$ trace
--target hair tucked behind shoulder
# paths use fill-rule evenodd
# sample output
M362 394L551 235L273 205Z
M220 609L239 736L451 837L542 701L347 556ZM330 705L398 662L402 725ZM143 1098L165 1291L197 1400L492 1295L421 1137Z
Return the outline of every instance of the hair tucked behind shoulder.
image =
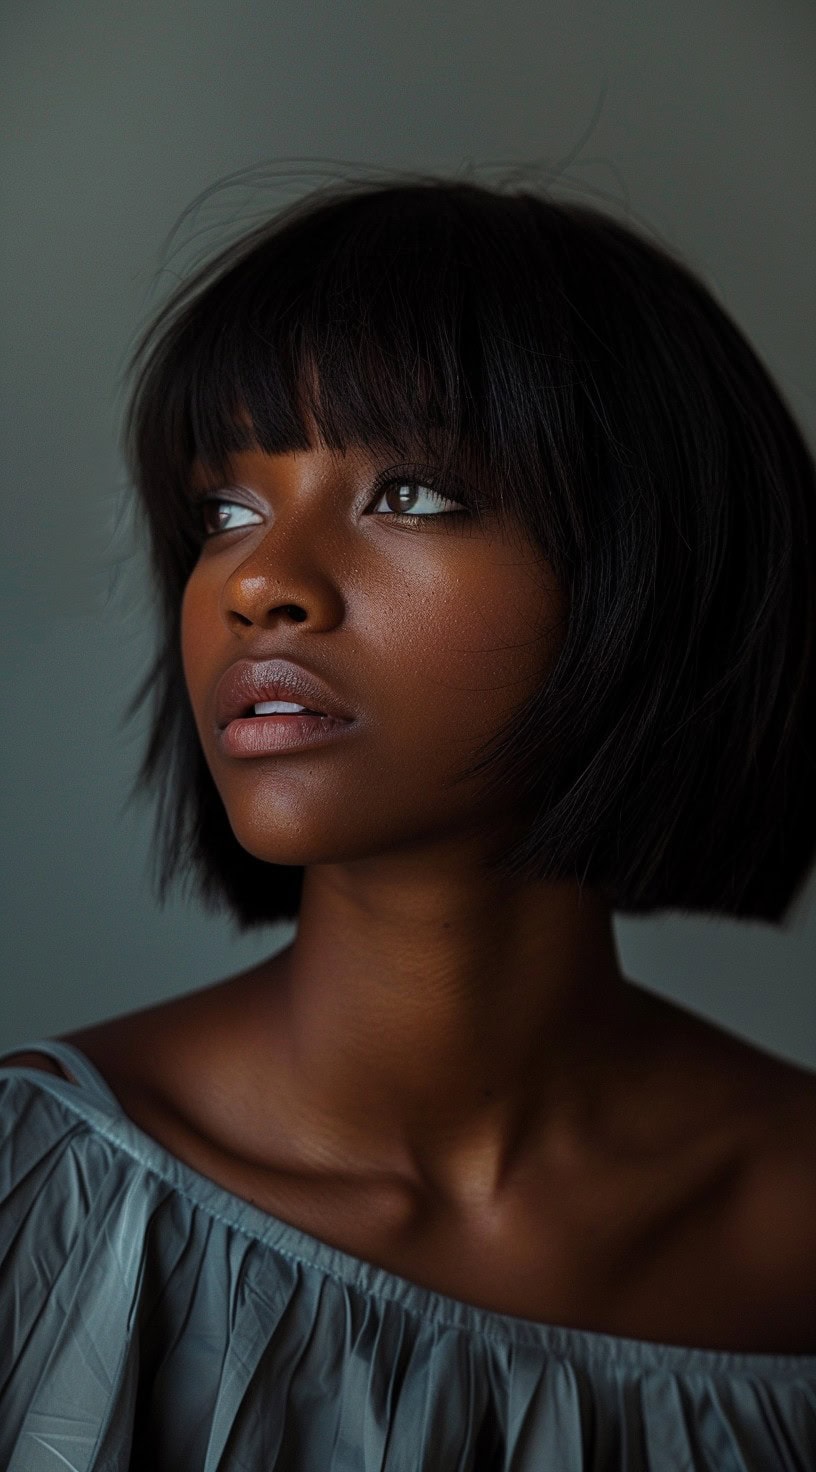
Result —
M133 379L123 431L126 457L148 543L162 626L155 661L127 710L131 716L152 691L152 727L134 791L154 790L160 899L182 877L210 910L227 908L241 930L297 915L303 869L263 864L238 845L201 750L182 673L179 630L181 597L201 544L187 490L194 458L223 472L229 452L253 443L270 453L309 448L307 415L329 447L421 445L445 466L466 465L482 504L535 538L567 593L569 616L564 643L544 685L478 758L486 790L511 792L525 816L502 872L534 879L571 878L604 891L612 908L632 914L675 908L782 923L816 859L816 469L802 433L755 351L706 286L670 251L593 207L555 199L548 192L415 175L317 190L249 232L182 283L143 333L127 367Z

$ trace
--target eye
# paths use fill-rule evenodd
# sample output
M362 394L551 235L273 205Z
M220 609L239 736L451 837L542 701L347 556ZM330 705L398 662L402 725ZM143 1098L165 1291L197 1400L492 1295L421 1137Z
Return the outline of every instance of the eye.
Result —
M450 516L469 515L468 510L462 504L444 496L438 491L418 480L403 478L393 478L378 489L377 502L385 501L396 502L388 507L390 517L415 523L427 520ZM447 503L453 510L430 509L417 512L412 509L418 504L425 502ZM378 512L380 516L386 513Z
M255 514L247 507L241 504L218 496L201 494L195 497L197 518L200 530L207 539L223 531L237 530L237 526L223 525L210 526L210 510L214 512L216 507L227 507L246 512L251 516Z
M390 478L381 480L376 487L376 503L390 502L385 511L372 510L378 515L417 526L425 522L471 516L468 508L461 503L453 500L420 479L392 474ZM234 511L244 512L257 523L257 514L243 504L209 492L202 488L196 488L192 493L199 531L207 541L222 533L254 524L246 521L228 524L228 519ZM413 510L418 504L421 510Z

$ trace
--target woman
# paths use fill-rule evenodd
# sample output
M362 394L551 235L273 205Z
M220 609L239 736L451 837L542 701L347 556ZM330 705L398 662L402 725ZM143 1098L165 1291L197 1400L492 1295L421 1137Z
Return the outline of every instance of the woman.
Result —
M0 1453L10 1469L415 1469L805 1469L816 1456L816 1077L663 999L620 971L611 914L680 909L782 924L813 865L816 764L816 474L800 432L753 350L704 285L664 249L593 209L528 191L413 176L322 191L262 224L182 284L137 345L125 439L163 617L159 655L131 710L154 690L153 727L138 781L159 791L160 896L182 874L210 909L225 908L241 930L297 916L295 941L258 965L170 1001L4 1055L0 1230L3 1295Z

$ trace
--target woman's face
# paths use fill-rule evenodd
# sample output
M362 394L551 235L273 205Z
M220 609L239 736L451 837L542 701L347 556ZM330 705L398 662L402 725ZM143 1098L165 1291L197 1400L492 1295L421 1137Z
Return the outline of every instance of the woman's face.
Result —
M322 447L272 457L254 449L233 455L229 482L217 483L194 467L193 481L220 498L202 507L207 536L183 594L181 632L184 674L203 751L236 838L251 855L273 864L302 865L366 858L406 845L482 832L487 840L508 808L479 801L478 778L454 785L453 780L512 713L540 684L560 645L566 604L539 549L520 532L512 536L491 518L439 515L461 506L451 486L428 489L418 476L399 475L400 465L363 448L342 455ZM219 679L235 660L275 657L301 662L327 684L354 720L336 741L250 758L237 758L221 751L214 698ZM395 482L375 490L374 477L394 464ZM416 522L402 521L402 510L415 513Z

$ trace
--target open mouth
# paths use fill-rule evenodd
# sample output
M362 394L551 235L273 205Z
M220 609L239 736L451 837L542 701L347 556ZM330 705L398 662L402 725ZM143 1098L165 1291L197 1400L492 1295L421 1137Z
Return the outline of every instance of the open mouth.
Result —
M222 752L229 757L273 756L280 753L313 747L328 742L353 729L355 721L345 718L335 717L305 708L294 711L276 710L269 712L249 706L244 712L232 718L225 727L219 729L217 736Z
M285 717L290 716L325 716L324 712L302 707L292 708L283 702L259 702L248 707L239 714L239 719L255 718L265 716Z

